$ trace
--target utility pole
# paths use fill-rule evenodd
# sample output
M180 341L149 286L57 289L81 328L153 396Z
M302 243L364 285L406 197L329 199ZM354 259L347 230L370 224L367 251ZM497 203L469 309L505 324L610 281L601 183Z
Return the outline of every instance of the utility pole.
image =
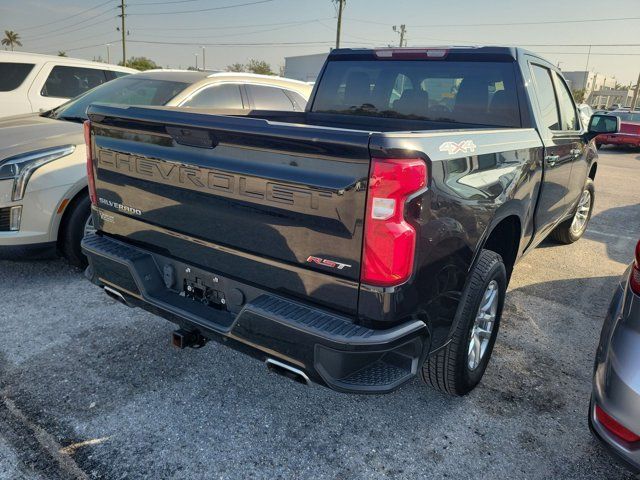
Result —
M590 45L589 44L588 49L586 64L585 71L589 72L589 63L590 59L591 51L592 46Z
M206 70L205 55L205 46L202 46L202 70L204 71Z
M120 4L121 14L119 15L121 18L121 24L122 44L122 63L126 68L126 41L125 18L125 0L121 0L121 6Z
M193 54L195 55L195 69L197 72L198 68L198 55L197 53Z
M640 75L639 73L638 79L634 93L632 100L631 107L631 111L634 111L636 108L637 101L640 89Z
M407 25L403 24L399 26L400 27L394 25L393 28L392 26L394 32L398 33L400 36L399 46L401 47L406 46L405 33L406 35L406 26Z
M108 43L106 44L107 54L107 63L110 64L110 44Z
M333 0L334 2L338 4L338 17L337 21L336 44L336 49L340 48L341 27L342 21L342 17L344 6L346 2L346 0Z

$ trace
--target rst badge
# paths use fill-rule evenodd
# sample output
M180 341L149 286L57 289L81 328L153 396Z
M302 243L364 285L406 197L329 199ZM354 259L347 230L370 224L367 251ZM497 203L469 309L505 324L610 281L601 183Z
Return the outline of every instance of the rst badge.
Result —
M460 142L447 141L441 144L438 151L449 153L447 154L451 155L458 153L472 153L476 151L476 146L472 140L464 140Z
M334 261L333 260L325 259L313 256L309 256L306 261L310 263L313 263L331 268L335 268L339 270L346 268L350 268L351 265Z

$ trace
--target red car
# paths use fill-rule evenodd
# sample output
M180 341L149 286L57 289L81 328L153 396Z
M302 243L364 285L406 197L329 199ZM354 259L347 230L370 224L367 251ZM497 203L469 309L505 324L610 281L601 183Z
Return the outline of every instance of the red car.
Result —
M611 145L626 146L640 148L640 111L615 111L608 114L614 115L620 118L621 122L620 127L620 132L613 134L604 134L598 135L595 139L596 145L599 149L603 145Z

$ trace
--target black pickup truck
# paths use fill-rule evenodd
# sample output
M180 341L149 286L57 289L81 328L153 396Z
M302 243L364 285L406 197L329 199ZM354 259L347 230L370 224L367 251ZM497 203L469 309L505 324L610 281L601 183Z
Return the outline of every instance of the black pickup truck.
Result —
M85 126L90 194L97 233L85 236L82 247L90 262L86 275L113 297L130 306L140 306L179 325L172 339L176 346L201 346L211 338L263 360L275 371L302 382L315 382L343 392L390 392L416 375L432 386L450 394L464 395L478 384L486 368L495 341L508 282L515 262L549 235L561 243L572 243L584 234L593 206L597 155L591 140L598 133L615 132L619 127L615 116L594 116L588 128L582 125L568 87L556 67L531 52L505 47L423 48L419 49L337 50L328 55L305 112L254 111L245 115L207 114L175 109L92 105Z

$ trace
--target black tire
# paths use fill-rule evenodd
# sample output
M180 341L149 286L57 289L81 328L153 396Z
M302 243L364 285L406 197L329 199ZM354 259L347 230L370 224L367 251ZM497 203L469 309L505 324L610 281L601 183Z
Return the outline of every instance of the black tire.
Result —
M585 191L589 191L590 197L590 203L586 221L581 229L575 230L571 227L578 210L578 205L572 217L558 225L550 234L550 238L561 244L570 244L575 242L581 238L585 232L588 226L593 210L595 198L595 190L593 181L589 177L585 184L581 198Z
M61 252L71 265L81 268L87 267L87 260L81 249L80 243L84 235L85 225L91 214L91 203L88 195L86 192L78 195L67 208L67 210L59 237L59 247Z
M490 250L482 250L475 266L472 271L458 308L458 317L452 339L445 347L430 355L425 362L421 370L421 376L424 382L436 389L448 394L459 396L465 395L475 388L482 378L489 362L498 332L507 284L506 268L500 255ZM490 337L483 355L477 367L472 370L469 365L469 349L472 333L477 315L487 288L492 281L497 281L497 308Z

